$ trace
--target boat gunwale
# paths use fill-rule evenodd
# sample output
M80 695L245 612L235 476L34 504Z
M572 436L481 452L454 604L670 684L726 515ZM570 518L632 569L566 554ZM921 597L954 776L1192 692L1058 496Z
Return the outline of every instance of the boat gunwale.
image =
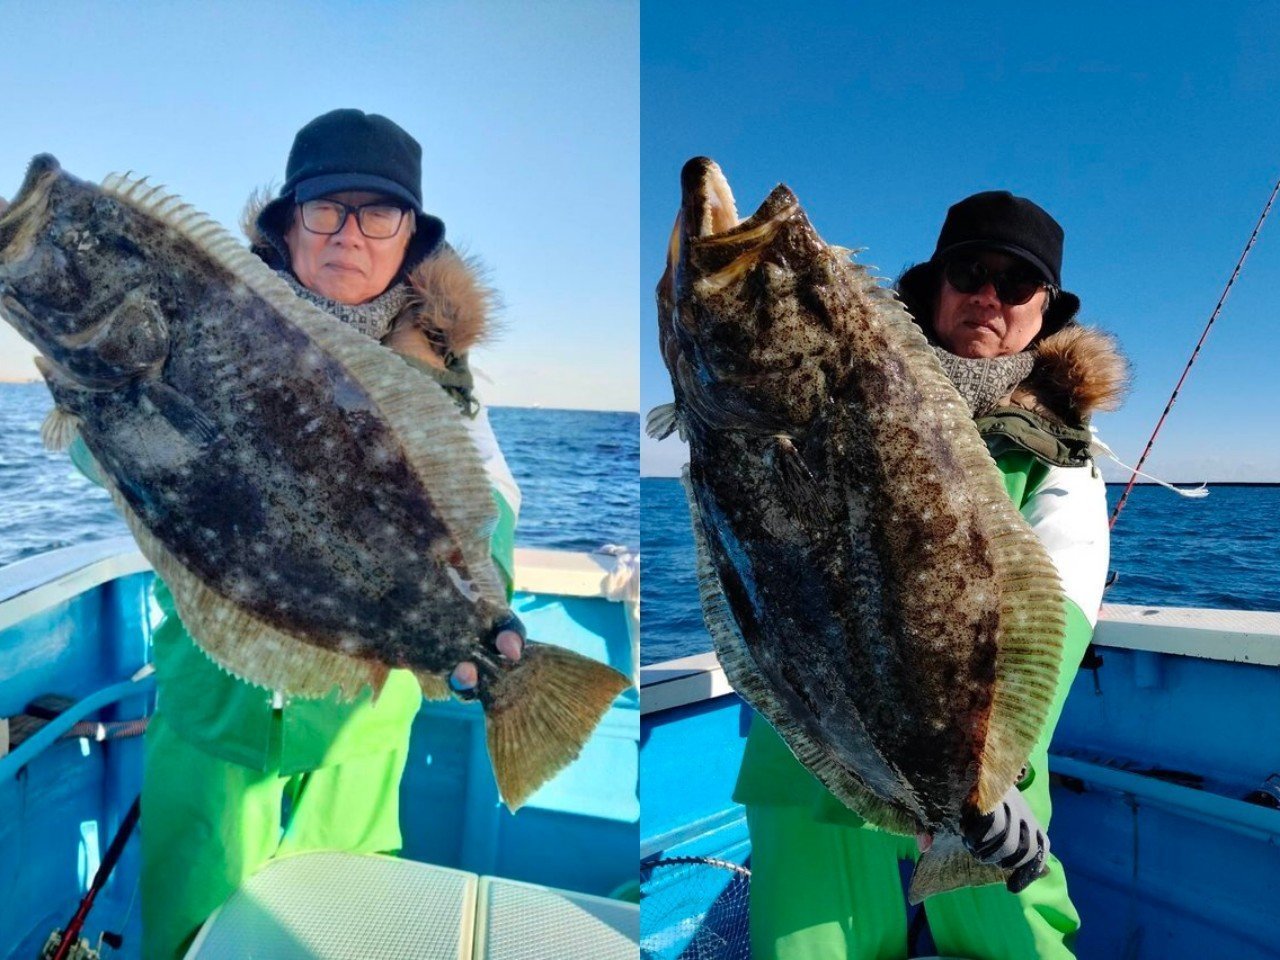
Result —
M1093 643L1099 647L1270 667L1280 666L1280 613L1273 612L1132 605L1103 604ZM710 700L734 693L713 651L640 667L641 713L645 716Z
M0 632L114 579L152 569L129 536L104 539L53 550L0 567ZM515 549L515 591L526 593L605 599L620 602L616 588L609 585L623 560L611 554L519 547Z

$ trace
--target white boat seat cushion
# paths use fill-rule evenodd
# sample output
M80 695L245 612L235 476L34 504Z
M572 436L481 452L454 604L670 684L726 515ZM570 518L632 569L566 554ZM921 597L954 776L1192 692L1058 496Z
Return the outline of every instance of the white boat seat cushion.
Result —
M484 877L480 880L474 960L638 960L639 910L637 905L609 899L497 878Z
M374 855L321 851L272 861L250 879L206 922L186 955L187 960L241 960L253 956L278 960L514 960L613 960L635 960L639 934L638 906L567 891L498 879L414 861Z

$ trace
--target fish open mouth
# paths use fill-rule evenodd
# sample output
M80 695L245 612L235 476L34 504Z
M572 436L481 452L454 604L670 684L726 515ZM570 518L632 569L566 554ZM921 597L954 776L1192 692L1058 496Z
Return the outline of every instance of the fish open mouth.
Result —
M666 276L672 276L684 250L690 240L704 240L732 230L738 223L736 204L727 180L718 165L708 157L695 157L684 165L681 175L682 203L669 239Z
M47 184L62 170L58 162L51 154L39 154L32 160L19 190L13 201L7 205L0 198L0 264L23 258L12 254L14 250L21 251L25 257L25 244L16 241L31 239L25 235L21 225L25 222L33 223L39 220L39 216L27 216L47 200Z
M722 288L740 279L757 264L762 254L791 219L801 212L797 197L784 185L777 185L751 217L740 220L731 189L719 166L707 157L695 157L686 163L681 174L682 206L669 250L669 260L672 265L685 256L702 282L716 288Z
M4 202L0 198L0 224L7 220L18 218L23 209L30 204L41 189L46 178L55 175L62 170L56 158L49 154L40 154L33 158L29 165L23 181L13 201L5 207Z
M681 173L683 222L687 237L702 239L727 232L739 224L736 203L729 185L717 163L706 157L695 157L686 163Z

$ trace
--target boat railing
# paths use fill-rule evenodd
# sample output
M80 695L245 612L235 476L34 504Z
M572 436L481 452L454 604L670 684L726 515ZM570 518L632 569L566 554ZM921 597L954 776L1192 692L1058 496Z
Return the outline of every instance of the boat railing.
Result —
M1103 605L1094 637L1095 646L1133 651L1138 654L1169 655L1264 666L1280 666L1280 613L1269 612L1108 604ZM714 653L709 651L641 668L641 715L648 715L733 693ZM1155 658L1138 658L1135 662L1139 682L1154 669Z
M0 630L117 577L149 570L150 566L130 537L115 537L54 550L0 568ZM553 593L564 596L596 597L628 603L636 575L633 556L620 551L581 552L538 548L515 548L515 590L533 593Z
M61 548L0 568L0 633L120 578L148 572L151 568L130 537L117 537ZM518 592L610 600L625 604L634 665L638 663L638 563L634 556L622 551L592 553L532 548L515 549L515 588ZM86 694L10 752L6 727L0 730L0 779L16 776L36 756L68 732L76 723L121 700L151 694L155 684L148 664L126 678Z

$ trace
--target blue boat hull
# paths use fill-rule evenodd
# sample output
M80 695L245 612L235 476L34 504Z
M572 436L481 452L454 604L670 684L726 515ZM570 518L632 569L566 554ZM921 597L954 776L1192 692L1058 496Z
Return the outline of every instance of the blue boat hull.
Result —
M1099 667L1079 672L1055 737L1050 760L1054 809L1050 835L1082 919L1077 953L1083 958L1196 960L1215 955L1241 960L1274 960L1280 952L1280 809L1249 801L1280 764L1280 615L1112 607L1098 628ZM750 865L750 847L742 808L730 801L751 712L727 687L709 655L646 668L643 678L641 858L713 857ZM730 878L726 873L688 906L691 913L702 913ZM1240 626L1231 617L1255 618Z
M634 882L639 802L637 797L639 696L633 688L617 699L578 759L535 794L516 816L501 805L485 747L483 716L477 704L425 703L414 724L410 757L401 788L403 856L474 873L606 896ZM79 702L78 712L103 722L146 717L154 705L154 686L150 677L129 681L148 664L150 633L157 614L150 600L151 573L137 554L99 544L76 548L0 571L0 717L17 717L34 698L54 692ZM111 838L140 789L143 761L141 737L96 741L84 738L24 743L0 762L0 959L29 960L37 956L50 931L66 924L92 879ZM513 604L535 638L547 638L632 673L634 652L623 604L606 599L592 586L593 568L580 554L576 577L555 569L537 576L535 589L518 590ZM125 947L111 956L136 957L139 929L137 841L130 843L94 907L86 931L94 942L102 929L124 933ZM558 578L571 584L564 594L548 589ZM39 735L42 741L58 731L52 725Z

